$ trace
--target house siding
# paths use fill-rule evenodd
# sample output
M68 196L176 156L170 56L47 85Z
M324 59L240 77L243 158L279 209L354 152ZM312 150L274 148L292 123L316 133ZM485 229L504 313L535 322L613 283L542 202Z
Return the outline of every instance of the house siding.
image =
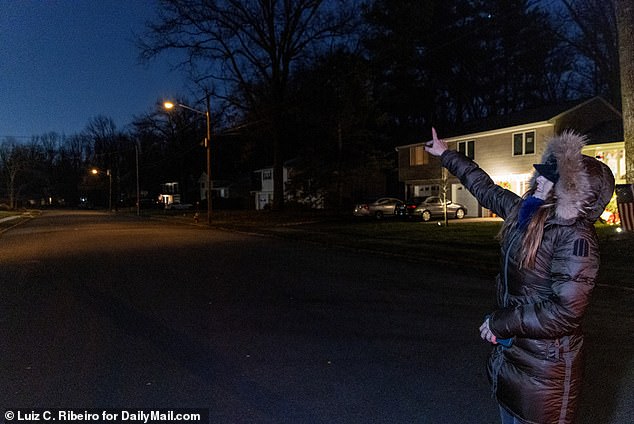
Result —
M592 149L589 145L585 150L607 163L619 179L622 167L619 161L624 155L622 136L617 141L613 134L605 130L610 128L609 123L621 122L620 113L601 98L593 98L567 110L560 111L556 116L541 116L542 120L518 122L514 119L515 125L499 128L492 127L468 134L445 138L450 149L457 150L459 142L474 141L474 160L498 184L520 195L526 191L534 169L532 165L541 161L542 155L550 138L566 129L573 129L578 132L592 135L590 142L602 143L615 142L598 149ZM440 184L441 166L438 158L430 158L427 164L414 166L410 165L410 150L421 143L397 147L399 166L399 180L405 184L405 196L412 196L420 187ZM535 139L534 154L513 155L513 134L529 132L535 131ZM460 188L460 183L454 176L448 176L448 194L457 193ZM468 210L470 216L487 216L488 212L479 206L477 211Z
M429 156L428 158L428 163L424 165L410 165L410 153L411 148L398 149L399 175L399 181L408 181L438 179L440 178L440 160L435 157L431 157L428 153L424 153Z
M498 183L505 185L514 190L522 190L532 171L532 164L540 162L542 153L547 143L548 138L554 134L554 126L541 124L534 127L524 126L510 129L490 135L483 135L468 137L454 138L447 140L448 147L453 150L457 150L458 142L474 140L474 161ZM410 166L410 153L412 146L399 149L399 180L410 185L433 184L438 183L441 177L440 162L439 158L430 158L429 163L425 165ZM516 156L513 155L513 133L535 131L535 153ZM449 183L454 185L458 182L456 178L449 176Z
M532 170L532 164L537 163L541 160L541 155L546 145L548 139L553 133L553 127L545 128L533 128L528 127L517 130L514 130L494 135L475 138L475 150L474 161L483 169L493 177L504 176L518 174L525 174ZM530 131L535 131L535 153L513 156L513 135L517 133L525 133ZM456 149L458 141L466 141L470 139L468 137L463 140L458 140L449 143L449 148Z

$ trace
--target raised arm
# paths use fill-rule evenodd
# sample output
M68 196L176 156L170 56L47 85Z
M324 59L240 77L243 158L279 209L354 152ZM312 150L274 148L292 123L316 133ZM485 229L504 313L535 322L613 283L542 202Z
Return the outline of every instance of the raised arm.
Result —
M432 127L432 140L425 143L425 150L432 155L441 157L442 165L454 175L459 178L461 182L471 193L485 208L489 209L502 218L506 218L509 212L521 198L516 194L499 186L473 161L457 151L449 150L446 142L438 138L436 131Z

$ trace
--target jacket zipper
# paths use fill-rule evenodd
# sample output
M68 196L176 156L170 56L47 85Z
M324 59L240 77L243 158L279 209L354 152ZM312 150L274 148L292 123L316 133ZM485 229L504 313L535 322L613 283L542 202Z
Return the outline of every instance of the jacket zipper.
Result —
M504 289L503 306L505 308L508 304L508 266L510 253L517 239L521 233L516 231L511 239L508 247L505 253L504 263L503 278ZM497 391L498 376L502 363L502 346L497 346L491 366L492 366L492 392L494 398Z
M504 268L504 280L503 278L504 286L503 307L508 307L508 291L509 293L508 284L508 267L510 255L512 249L516 241L521 233L517 230L511 239L505 255Z

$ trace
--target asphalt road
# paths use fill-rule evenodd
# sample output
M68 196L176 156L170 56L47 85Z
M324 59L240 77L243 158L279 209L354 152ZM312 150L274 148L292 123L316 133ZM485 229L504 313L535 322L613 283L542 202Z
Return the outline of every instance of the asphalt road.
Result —
M48 212L0 236L0 408L209 408L212 423L497 423L496 405L490 397L484 366L489 349L479 338L477 329L493 301L492 276L478 275L463 268L444 269L325 246L93 212ZM634 412L634 292L599 287L586 323L588 359L581 424L630 423Z

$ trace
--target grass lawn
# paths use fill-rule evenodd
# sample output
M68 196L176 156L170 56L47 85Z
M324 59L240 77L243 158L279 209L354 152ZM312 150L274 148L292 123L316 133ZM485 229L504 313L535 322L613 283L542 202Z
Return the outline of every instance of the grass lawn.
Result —
M8 228L15 224L15 219L12 218L20 214L13 211L10 211L0 210L0 231L1 231L6 228Z
M605 284L624 286L634 289L634 233L616 233L616 227L602 224L596 224L597 232L599 236L601 251L601 264L599 274L599 282Z
M342 246L359 250L399 256L408 260L437 263L463 267L467 270L496 274L499 268L499 246L496 236L501 226L501 221L450 220L448 226L440 225L438 221L422 222L387 219L380 221L369 219L355 219L349 216L330 215L318 212L286 212L280 213L249 211L240 212L217 211L212 214L212 223L220 227L260 233L336 246ZM615 226L596 224L601 250L601 264L598 283L623 286L634 288L634 233L617 233Z

